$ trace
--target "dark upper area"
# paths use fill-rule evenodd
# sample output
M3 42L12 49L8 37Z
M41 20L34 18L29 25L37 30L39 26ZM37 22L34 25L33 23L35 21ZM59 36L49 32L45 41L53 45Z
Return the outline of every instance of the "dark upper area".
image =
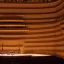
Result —
M59 0L0 0L0 3L49 3L54 2Z

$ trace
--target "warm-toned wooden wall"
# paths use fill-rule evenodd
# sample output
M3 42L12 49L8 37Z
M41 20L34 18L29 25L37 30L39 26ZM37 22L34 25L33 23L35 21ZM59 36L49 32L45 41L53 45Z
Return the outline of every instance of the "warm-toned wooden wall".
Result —
M0 29L0 50L2 50L2 46L1 46L3 42L4 50L7 49L18 50L19 48L19 43L21 46L20 45L21 53L35 53L46 54L57 55L63 57L64 57L64 23L63 25L64 21L64 1L62 0L57 0L59 1L48 3L44 3L46 4L40 3L33 3L29 4L28 2L28 4L26 3L22 4L24 3L21 4L21 3L16 4L18 3L12 3L14 4L10 3L8 4L0 3L0 22L13 22L13 20L11 21L9 21L10 19L7 20L5 17L7 16L9 18L11 16L18 18L16 17L20 18L14 21L15 22L21 22L21 25L20 23L18 24L4 24L6 23L2 24L4 23L1 24L7 26L11 25L22 26L22 21L24 26L25 25L27 29L19 30L16 29L16 32L15 30L11 30L11 31L9 29L5 30ZM16 33L14 32L18 33L15 35L14 34L8 35L11 33L9 32ZM6 34L6 30L9 33L9 34ZM4 16L4 20L3 18Z

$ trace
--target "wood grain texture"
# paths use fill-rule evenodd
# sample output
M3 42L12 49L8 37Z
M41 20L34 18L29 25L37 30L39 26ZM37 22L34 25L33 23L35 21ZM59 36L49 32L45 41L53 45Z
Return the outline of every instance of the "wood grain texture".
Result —
M2 42L3 44L4 50L19 50L19 46L20 48L20 52L25 54L28 53L35 53L39 54L37 53L44 54L57 55L61 57L64 57L64 1L62 0L58 0L54 2L52 2L54 0L52 0L51 1L50 3L43 3L45 4L40 3L13 3L15 4L11 3L0 3L0 43L1 41L0 46L0 50L2 50ZM20 2L20 0L18 1Z

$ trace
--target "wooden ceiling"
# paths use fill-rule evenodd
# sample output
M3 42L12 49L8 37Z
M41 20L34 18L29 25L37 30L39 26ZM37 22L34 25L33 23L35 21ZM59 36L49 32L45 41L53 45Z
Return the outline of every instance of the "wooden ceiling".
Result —
M0 3L0 50L2 50L2 42L3 44L3 49L6 50L19 50L19 46L21 50L21 54L23 49L23 53L33 53L48 54L54 55L55 54L59 55L63 57L64 57L64 4L63 0L57 0L59 1L54 0L57 2L43 4L39 3L39 4L34 3L32 4L24 4L26 3L20 4L21 3L17 4L15 4L9 3L11 4L5 3Z

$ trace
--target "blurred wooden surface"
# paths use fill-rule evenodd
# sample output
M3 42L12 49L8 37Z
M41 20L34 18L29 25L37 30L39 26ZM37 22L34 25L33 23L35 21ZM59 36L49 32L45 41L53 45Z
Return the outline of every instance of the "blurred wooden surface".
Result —
M20 49L21 53L36 53L45 54L58 55L62 57L64 57L64 1L62 0L58 0L58 1L47 3L49 2L42 4L44 3L29 3L31 4L27 3L0 3L0 50L2 50L2 42L3 44L3 49L6 50L17 50L18 52L19 48L19 44L20 45Z

